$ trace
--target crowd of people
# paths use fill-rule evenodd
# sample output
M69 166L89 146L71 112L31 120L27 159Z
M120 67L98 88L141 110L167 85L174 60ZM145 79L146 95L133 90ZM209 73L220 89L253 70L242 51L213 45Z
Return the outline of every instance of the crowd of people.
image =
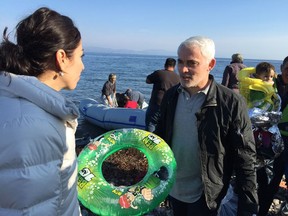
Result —
M144 94L139 91L131 90L133 89L129 88L123 93L117 93L116 90L116 83L117 77L115 73L110 73L108 77L108 79L104 84L102 88L101 95L101 102L106 105L110 107L121 107L135 109L140 109L144 108L145 98Z
M242 54L238 53L232 55L230 64L224 68L221 85L216 82L210 72L216 65L214 40L203 37L192 37L179 44L177 61L173 58L167 58L164 65L164 69L157 70L146 76L146 84L153 84L145 121L147 131L153 132L163 138L170 146L174 154L179 168L175 183L167 199L172 207L174 215L213 215L224 216L221 210L221 203L230 185L235 195L240 198L236 207L230 206L235 215L250 215L266 216L284 174L288 174L288 150L283 151L284 145L288 140L287 124L288 120L288 107L286 110L288 91L288 80L286 76L288 65L288 57L283 62L281 69L282 74L277 75L275 67L270 62L261 62L254 68L245 66ZM141 108L144 100L144 94L128 88L123 95L123 107L130 108ZM112 106L109 102L108 97L115 98L116 88L116 74L113 82L110 74L108 80L103 87L102 93L107 105ZM256 122L259 118L259 109L261 115L270 116L263 127L263 121ZM272 161L272 177L269 165ZM259 87L259 79L264 84ZM178 74L175 70L177 64ZM255 80L257 85L252 85ZM219 165L220 172L216 169ZM288 212L288 204L287 209L282 211ZM210 154L214 157L209 159Z
M241 94L245 99L247 106L249 115L252 125L257 154L256 155L257 160L256 167L258 202L259 207L257 215L262 216L269 215L269 209L275 196L279 189L279 185L284 175L287 180L288 176L288 158L288 153L287 126L288 120L287 111L288 81L287 77L288 73L288 56L283 61L280 68L281 73L277 75L275 66L268 62L260 62L254 68L245 66L241 69L234 68L233 72L229 72L237 79L233 79L237 86L237 92ZM227 75L227 66L223 74L223 79L222 84L235 91L232 85L228 85L229 82L224 80L230 75ZM288 206L286 203L281 211L281 215L288 215ZM233 54L232 58L236 56L241 54ZM287 194L284 198L287 204ZM238 62L243 65L243 57L242 62Z
M147 76L146 83L154 85L146 114L146 130L155 133L165 140L172 150L178 165L175 182L167 199L171 205L174 216L217 216L229 187L233 184L233 189L238 198L235 215L242 216L266 216L283 175L288 176L288 56L284 59L280 69L282 73L277 75L275 67L268 62L262 62L252 69L253 73L246 73L247 66L243 64L243 56L238 53L232 55L232 61L224 70L222 83L217 83L210 73L216 65L214 40L206 37L194 36L180 43L177 52L177 59L167 58L163 69L155 71ZM77 160L75 150L75 132L77 128L78 109L73 102L62 96L59 91L63 89L74 90L85 67L82 61L83 51L81 34L70 18L46 7L38 9L18 23L16 30L16 43L11 42L5 27L0 48L0 147L0 215L38 215L43 214L67 216L81 216L77 195ZM270 126L276 125L276 135L261 125L262 129L272 134L267 145L272 152L273 168L273 176L269 177L264 166L259 166L267 160L265 155L261 164L260 157L265 139L264 133L256 135L255 130L259 125L249 110L259 108L262 115L272 117ZM110 107L118 107L116 85L116 73L111 73L103 86L101 96L103 103ZM124 99L123 107L132 108L142 108L145 100L143 93L128 88L123 94ZM252 80L249 87L244 85L247 79ZM288 205L283 208L283 214L288 213ZM253 79L258 82L258 87L253 87ZM178 74L174 71L177 65Z

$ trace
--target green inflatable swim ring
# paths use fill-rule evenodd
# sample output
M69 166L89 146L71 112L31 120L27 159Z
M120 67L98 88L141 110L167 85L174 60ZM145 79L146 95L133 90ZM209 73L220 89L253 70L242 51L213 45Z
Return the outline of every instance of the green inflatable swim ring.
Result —
M155 209L167 196L175 180L176 162L173 154L170 148L164 140L153 133L138 129L133 129L129 128L110 131L92 140L82 151L78 157L78 198L83 205L94 213L104 216L125 215L142 215ZM148 161L148 169L144 178L135 185L127 186L115 186L107 182L103 176L101 167L103 162L112 154L122 149L128 148L135 148L142 152L146 157Z

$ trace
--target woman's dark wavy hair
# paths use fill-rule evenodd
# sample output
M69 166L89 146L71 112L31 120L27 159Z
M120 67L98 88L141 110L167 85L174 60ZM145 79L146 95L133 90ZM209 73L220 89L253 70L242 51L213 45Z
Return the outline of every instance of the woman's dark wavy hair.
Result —
M16 31L17 45L9 41L7 31L7 26L4 30L3 35L3 40L0 46L0 71L6 71L15 74L33 76L38 76L46 70L49 69L56 71L60 71L59 67L56 63L56 53L59 49L63 49L66 53L68 57L71 57L73 52L78 46L81 39L81 35L79 31L75 26L73 22L69 17L61 15L55 11L45 7L42 7L26 18L18 23L16 27Z

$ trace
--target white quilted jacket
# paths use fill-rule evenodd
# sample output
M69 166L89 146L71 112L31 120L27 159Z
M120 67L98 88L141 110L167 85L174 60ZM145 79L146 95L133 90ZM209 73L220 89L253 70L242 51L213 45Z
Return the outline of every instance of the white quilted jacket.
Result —
M64 98L61 94L42 83L36 77L24 76L19 76L11 74L5 76L3 72L0 72L0 215L15 216L21 215L38 216L76 216L80 215L79 205L77 198L77 163L75 151L75 138L74 136L77 124L78 110L74 103Z

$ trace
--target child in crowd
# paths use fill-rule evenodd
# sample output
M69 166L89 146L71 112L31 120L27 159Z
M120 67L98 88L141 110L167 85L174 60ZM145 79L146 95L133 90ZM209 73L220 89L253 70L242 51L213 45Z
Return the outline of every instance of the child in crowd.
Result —
M260 155L265 159L272 159L279 155L283 149L283 142L281 138L280 132L277 125L281 118L281 114L280 110L281 106L281 100L274 85L274 80L276 77L275 67L271 64L267 62L261 62L254 68L245 68L239 72L240 88L240 92L245 98L249 108L249 114L252 124L254 132L255 141L258 149L259 157Z
M263 81L265 85L259 85L259 82L255 83L254 85L250 85L250 92L248 100L249 108L258 108L264 111L279 111L280 109L280 102L281 102L280 98L277 93L276 89L274 85L274 80L276 77L275 67L271 64L267 62L262 62L257 65L255 69L255 73L251 74L251 78L255 78Z
M267 62L261 62L254 68L245 68L239 72L240 90L240 94L242 94L246 100L249 108L249 114L252 124L255 141L257 148L257 164L258 168L257 173L258 193L259 203L259 209L258 216L266 216L270 206L270 197L275 195L267 193L269 186L271 175L273 176L273 172L268 172L270 164L273 164L273 160L280 155L284 148L283 140L282 140L280 132L277 125L281 118L281 114L280 110L281 106L281 101L274 84L274 80L276 77L275 67L271 64Z

